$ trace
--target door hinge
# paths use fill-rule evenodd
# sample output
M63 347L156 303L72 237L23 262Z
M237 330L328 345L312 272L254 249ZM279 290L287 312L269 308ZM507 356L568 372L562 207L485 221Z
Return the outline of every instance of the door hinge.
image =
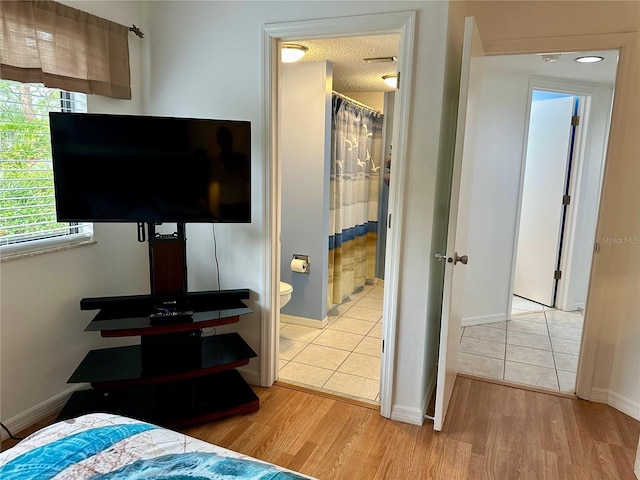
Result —
M580 116L578 115L573 115L571 119L571 125L574 126L578 126L580 122Z
M384 353L384 349L385 343L383 338L382 343L382 353Z
M389 213L388 216L388 223L387 228L390 229L391 229L391 213Z
M562 273L560 270L556 270L554 273L554 279L558 280L561 279Z
M570 195L564 195L562 200L562 204L565 205L570 205L571 197Z

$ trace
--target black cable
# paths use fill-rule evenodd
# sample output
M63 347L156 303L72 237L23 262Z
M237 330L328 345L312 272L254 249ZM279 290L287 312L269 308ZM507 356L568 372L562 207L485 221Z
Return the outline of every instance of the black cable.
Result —
M24 439L24 437L18 437L14 436L8 428L1 422L0 421L0 426L5 430L11 439L19 441Z
M217 283L218 291L221 292L220 277L220 272L218 259L217 254L217 243L215 233L215 223L212 223L213 246L214 248L214 258L216 266ZM217 333L215 326L213 329L213 335L215 336ZM218 308L218 318L220 318L220 308Z

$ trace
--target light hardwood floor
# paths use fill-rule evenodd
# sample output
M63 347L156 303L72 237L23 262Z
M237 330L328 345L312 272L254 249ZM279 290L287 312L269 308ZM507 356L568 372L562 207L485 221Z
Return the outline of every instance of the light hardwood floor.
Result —
M540 393L458 377L444 431L435 433L428 421L421 427L395 422L381 417L377 410L280 386L256 390L261 400L260 410L252 415L231 418L182 430L188 434L216 444L326 480L481 479L513 480L520 479L634 479L633 466L640 428L639 422L606 405Z
M254 413L182 429L183 433L325 480L366 480L487 479L506 480L529 479L610 479L635 480L633 466L640 428L639 422L606 405L514 388L459 376L456 383L444 431L434 432L429 421L422 428L381 418L376 408L281 385L265 388L253 387L261 400L260 409Z

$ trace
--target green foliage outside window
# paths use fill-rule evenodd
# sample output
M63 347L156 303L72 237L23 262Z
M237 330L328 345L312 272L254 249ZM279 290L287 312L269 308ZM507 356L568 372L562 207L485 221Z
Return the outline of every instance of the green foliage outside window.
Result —
M62 111L61 91L40 86L0 80L0 235L3 244L40 237L42 232L66 226L56 222L53 176L51 166L51 150L48 111Z

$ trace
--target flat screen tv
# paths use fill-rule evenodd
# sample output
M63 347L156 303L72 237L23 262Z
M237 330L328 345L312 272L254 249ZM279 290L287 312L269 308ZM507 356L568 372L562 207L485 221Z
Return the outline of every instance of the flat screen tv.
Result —
M57 215L59 221L123 222L152 223L172 222L189 223L218 222L251 223L250 121L242 121L142 116L50 112L50 121L54 181Z

